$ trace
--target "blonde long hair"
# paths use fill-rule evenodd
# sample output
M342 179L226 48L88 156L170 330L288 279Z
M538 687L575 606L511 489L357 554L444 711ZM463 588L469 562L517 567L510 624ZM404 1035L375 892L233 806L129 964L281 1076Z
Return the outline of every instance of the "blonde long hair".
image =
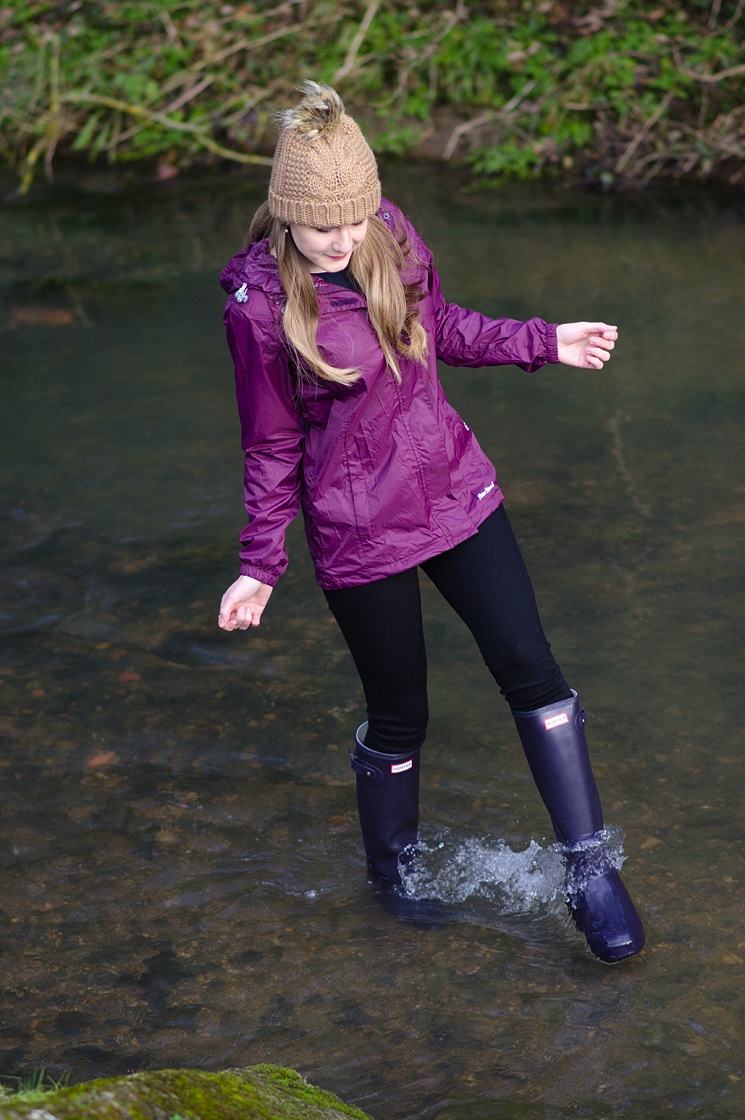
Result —
M369 217L366 237L353 251L350 263L350 272L367 300L368 316L377 336L387 364L397 381L401 380L399 355L422 363L428 351L427 335L419 320L418 304L425 294L419 284L406 282L402 277L410 258L410 248L404 235L398 241L377 214ZM287 230L287 224L270 214L268 204L264 202L255 215L248 233L247 244L268 238L270 247L278 262L280 277L287 299L283 322L287 341L299 360L298 368L324 379L343 384L355 382L362 372L354 367L337 368L323 358L317 342L319 307L315 288L306 258L301 254Z

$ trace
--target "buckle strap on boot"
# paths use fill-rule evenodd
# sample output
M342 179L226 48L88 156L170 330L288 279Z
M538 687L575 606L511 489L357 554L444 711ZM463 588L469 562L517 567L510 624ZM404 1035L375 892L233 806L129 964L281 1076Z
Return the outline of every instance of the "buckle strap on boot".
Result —
M359 775L364 778L377 784L382 784L385 780L385 776L382 770L371 762L366 760L359 759L356 754L350 751L349 754L351 768Z

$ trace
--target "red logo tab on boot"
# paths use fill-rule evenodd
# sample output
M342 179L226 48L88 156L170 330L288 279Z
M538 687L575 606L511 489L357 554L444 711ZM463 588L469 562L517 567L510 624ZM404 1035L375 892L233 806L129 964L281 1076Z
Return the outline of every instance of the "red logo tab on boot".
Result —
M409 759L408 761L396 764L391 764L390 770L391 774L396 774L404 772L411 769L413 765L413 760Z
M544 721L545 729L550 730L558 726L564 725L569 723L569 718L567 712L563 712L555 716L549 718Z

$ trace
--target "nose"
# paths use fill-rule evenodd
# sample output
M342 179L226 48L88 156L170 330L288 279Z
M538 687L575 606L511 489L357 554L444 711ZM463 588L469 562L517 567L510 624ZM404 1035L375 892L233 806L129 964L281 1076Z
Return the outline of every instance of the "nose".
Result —
M352 250L355 243L352 234L352 227L348 226L338 227L334 244L334 251L340 255L344 255Z

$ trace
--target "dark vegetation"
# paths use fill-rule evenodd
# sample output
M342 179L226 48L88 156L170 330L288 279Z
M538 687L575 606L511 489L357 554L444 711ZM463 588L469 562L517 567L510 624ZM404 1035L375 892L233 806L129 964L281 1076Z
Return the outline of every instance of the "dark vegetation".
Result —
M147 2L0 0L0 158L16 169L21 191L62 157L119 163L148 160L164 177L188 166L217 161L266 162L274 144L273 110L293 99L297 82L308 76L334 84L364 123L377 151L430 156L465 163L482 179L552 177L610 189L641 188L654 181L675 179L740 186L745 182L745 0L509 0L396 3L389 0L289 0L285 2L217 3L206 0L154 0Z

